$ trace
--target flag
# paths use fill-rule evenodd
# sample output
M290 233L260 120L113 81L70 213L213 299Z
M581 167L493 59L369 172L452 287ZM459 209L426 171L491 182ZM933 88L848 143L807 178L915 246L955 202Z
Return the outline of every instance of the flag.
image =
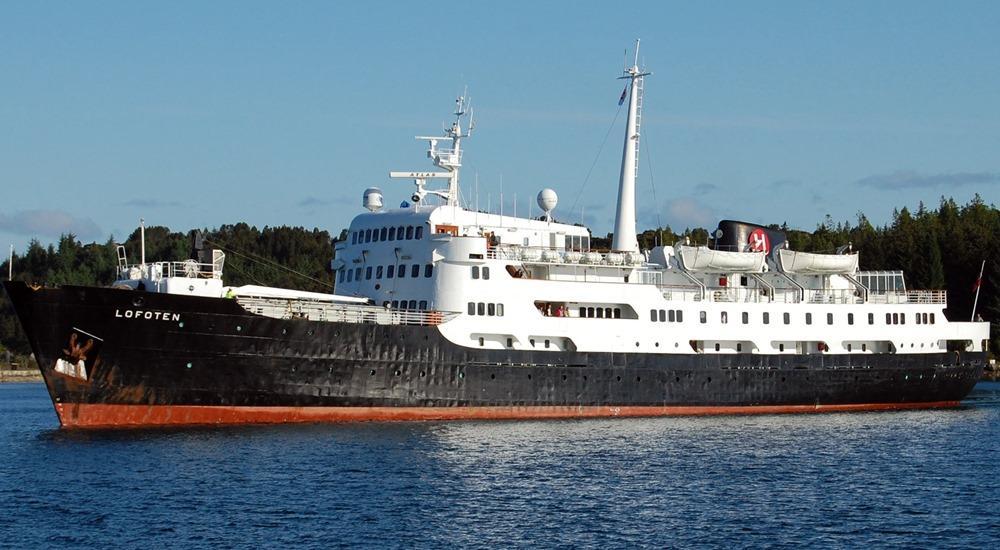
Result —
M628 85L626 84L625 88L624 88L619 100L618 105L621 106L624 102L626 98L628 90Z
M980 275L976 280L972 288L973 291L978 291L981 285L982 279L982 275Z

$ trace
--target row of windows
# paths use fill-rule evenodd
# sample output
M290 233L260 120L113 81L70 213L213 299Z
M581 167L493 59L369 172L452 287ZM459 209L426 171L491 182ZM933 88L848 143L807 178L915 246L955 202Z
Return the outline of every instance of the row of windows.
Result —
M886 313L886 324L906 324L906 313ZM917 324L934 324L936 320L934 313L916 313ZM663 310L651 310L651 321L663 321ZM728 312L724 311L720 313L720 324L728 324ZM770 324L770 312L762 312L762 324ZM783 323L787 325L791 323L791 314L786 312L782 314ZM834 313L826 313L826 322L829 326L834 324ZM741 320L743 324L749 324L749 312L741 312ZM805 324L809 325L813 324L813 315L808 311L805 315ZM707 312L699 311L699 319L702 324L707 323ZM855 325L855 317L853 313L847 313L847 324ZM875 313L868 313L868 325L875 325ZM681 321L681 311L677 309L677 322Z
M621 308L599 307L579 307L579 316L583 318L608 318L621 319Z
M394 300L390 302L388 301L383 302L383 306L395 309L408 310L426 310L428 304L427 300L420 300L419 302L416 300Z
M676 310L650 309L650 318L652 322L683 322L683 310Z
M482 279L486 280L490 279L490 271L489 267L472 266L471 271L472 279Z
M422 238L423 232L423 226L400 226L396 227L386 227L362 230L352 231L351 241L352 245L372 242L402 240L418 240Z
M338 282L342 283L362 280L362 274L365 280L375 279L390 278L405 278L409 267L410 278L420 278L421 264L413 264L409 266L405 264L398 265L377 266L359 267L352 269L342 270L339 275ZM433 273L433 264L425 264L423 267L423 277L430 278Z
M477 315L481 316L485 315L490 316L504 316L504 305L501 303L484 303L468 302L467 309L469 315Z

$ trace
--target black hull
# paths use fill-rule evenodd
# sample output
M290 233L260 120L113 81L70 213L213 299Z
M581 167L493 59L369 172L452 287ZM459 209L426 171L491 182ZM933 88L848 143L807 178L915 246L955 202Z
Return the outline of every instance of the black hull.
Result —
M715 412L770 412L952 406L968 394L982 374L984 353L808 355L587 353L473 349L454 345L433 326L360 324L281 320L248 313L234 301L87 287L33 290L17 282L4 284L26 332L63 425L104 425L301 420L575 416ZM81 373L68 368L82 360Z

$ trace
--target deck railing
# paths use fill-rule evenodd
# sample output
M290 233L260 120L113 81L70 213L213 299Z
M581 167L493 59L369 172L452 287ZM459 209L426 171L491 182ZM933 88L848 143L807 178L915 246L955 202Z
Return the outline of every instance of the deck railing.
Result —
M126 266L119 270L119 280L142 279L158 280L169 277L178 277L208 279L221 279L223 272L210 263L199 263L193 260L179 262L156 262Z
M417 325L434 326L449 321L460 314L456 312L393 309L369 305L336 303L317 300L247 296L237 296L236 301L249 312L279 319L301 319L324 322L363 323L386 325Z

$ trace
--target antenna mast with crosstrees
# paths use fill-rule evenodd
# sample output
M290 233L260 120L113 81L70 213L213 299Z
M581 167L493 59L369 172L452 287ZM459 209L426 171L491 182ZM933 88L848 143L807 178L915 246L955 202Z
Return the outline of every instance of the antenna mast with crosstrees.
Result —
M394 171L390 172L390 178L402 178L413 179L417 189L411 197L415 204L421 203L427 195L434 195L443 198L448 206L457 206L459 195L459 173L462 159L461 140L471 136L475 126L468 97L464 94L456 99L455 119L450 128L445 131L445 136L438 137L426 136L416 136L417 140L426 140L430 143L427 155L437 167L442 168L445 172L402 172ZM429 190L424 187L427 179L449 179L448 189ZM438 142L444 140L451 140L451 148L438 148ZM468 114L468 127L463 133L462 120Z

